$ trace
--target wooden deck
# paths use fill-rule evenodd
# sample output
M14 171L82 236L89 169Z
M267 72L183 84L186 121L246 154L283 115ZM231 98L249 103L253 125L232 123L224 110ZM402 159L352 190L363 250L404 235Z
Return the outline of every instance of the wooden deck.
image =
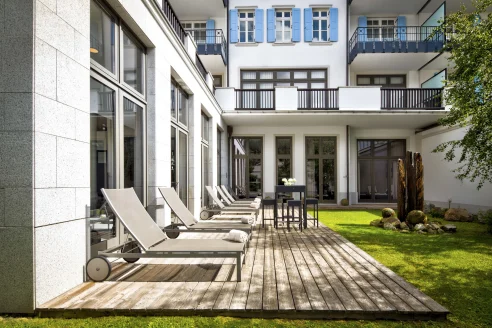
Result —
M263 228L257 225L247 253L241 282L236 281L234 260L228 259L142 259L134 264L119 262L113 263L113 271L109 280L101 283L87 282L40 306L37 310L41 316L158 315L191 315L212 316L221 315L241 317L328 319L383 319L406 320L444 320L449 311L341 236L321 224L319 228L310 227L301 232L293 228L290 233L284 228L274 229L270 224ZM217 234L182 234L182 238L222 238Z

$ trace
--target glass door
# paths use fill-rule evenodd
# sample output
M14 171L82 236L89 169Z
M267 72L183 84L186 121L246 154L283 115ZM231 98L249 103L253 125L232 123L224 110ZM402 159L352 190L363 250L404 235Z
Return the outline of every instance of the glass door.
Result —
M233 187L239 196L247 198L254 198L262 194L263 170L263 139L260 137L252 137L250 138L233 138L233 146L234 150L233 155Z
M319 202L332 203L337 201L336 189L336 137L306 137L306 192L308 198L315 198L319 200Z

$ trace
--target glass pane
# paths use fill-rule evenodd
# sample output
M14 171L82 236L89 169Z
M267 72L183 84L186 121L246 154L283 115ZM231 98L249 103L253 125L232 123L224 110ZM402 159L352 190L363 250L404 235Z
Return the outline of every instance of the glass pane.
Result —
M312 71L311 74L311 78L314 79L324 79L325 77L325 73L327 72L323 71Z
M306 138L307 150L307 154L310 155L319 155L319 147L320 149L319 140L320 142L319 138Z
M328 41L328 36L327 31L322 31L321 34L321 41Z
M314 89L321 89L325 88L325 84L323 83L311 83L311 88Z
M245 79L256 79L256 72L243 71L242 74L242 78Z
M124 181L124 187L127 188L133 187L140 200L143 202L144 175L143 170L143 154L144 156L143 141L144 113L143 108L137 105L124 97L123 101L124 105L124 165L123 169Z
M239 17L241 18L245 18L246 17L246 13L242 12L244 13L239 13Z
M375 182L373 193L375 196L375 200L385 202L383 201L388 201L388 160L374 160L374 184Z
M291 159L278 159L277 162L277 185L281 185L283 184L282 179L284 178L288 179L292 177L291 170Z
M178 96L180 101L179 102L179 122L183 123L185 125L189 124L188 123L188 102L187 95L181 90L179 90L179 92Z
M397 202L398 194L397 196L398 176L398 161L390 161L390 184L389 201L392 202Z
M221 148L222 132L219 130L217 130L217 183L218 185L222 185L221 179L222 171L222 162L221 158L222 146Z
M370 83L370 78L368 77L358 77L357 80L357 84L360 85L370 85L371 81Z
M388 156L388 141L374 141L374 156Z
M335 155L336 151L336 138L323 138L322 141L322 155Z
M319 159L308 159L306 162L306 190L307 198L314 198L319 199Z
M403 158L405 155L405 142L402 140L395 140L391 141L391 156L398 156Z
M176 94L177 90L174 84L175 83L172 83L171 88L171 114L172 118L176 119L177 106L176 99Z
M320 12L318 11L313 11L313 17L319 17L320 16Z
M248 15L248 18L253 18L254 17L254 13L250 12L252 13L248 13L247 17Z
M326 11L322 11L321 13L321 17L327 17L328 16L328 12Z
M321 23L321 29L323 30L327 30L327 20L322 20Z
M260 79L273 79L273 72L260 72Z
M335 159L323 159L323 179L322 183L323 187L323 200L335 200L335 190L336 192L335 183L336 180L335 175Z
M202 119L202 139L206 141L209 141L209 119L203 112L201 117Z
M176 147L177 143L176 136L176 129L175 127L171 127L171 187L176 189L177 185L177 166L176 168L177 158Z
M276 17L280 17L278 18L282 17L282 12L277 11L276 13Z
M249 197L253 198L254 197L261 195L262 191L261 192L262 182L262 160L260 159L249 159Z
M246 21L240 21L239 29L244 32L246 29Z
M290 72L286 71L279 71L281 72L277 72L277 79L290 79Z
M284 25L285 29L289 29L290 31L290 20L286 20L285 22L284 20Z
M114 130L115 114L115 92L111 89L91 78L90 83L91 92L90 97L91 104L90 108L90 160L91 164L90 168L91 176L90 190L91 198L91 210L99 210L105 202L104 198L101 192L101 188L115 188L115 176L114 172L115 162L115 134Z
M286 42L291 41L291 31L289 30L287 31L285 31L284 40L282 40Z
M246 197L246 159L244 158L235 158L234 161L234 167L233 186L234 190L238 196L238 197L242 198Z
M284 12L284 16L287 18L289 18L291 15L291 13L289 12Z
M294 79L307 79L307 72L294 72Z
M178 165L179 171L178 190L179 196L183 203L187 206L187 188L188 184L187 177L188 166L187 143L188 139L186 134L180 131L179 132L179 152Z
M202 159L202 206L208 206L209 204L209 197L208 193L205 188L205 186L209 186L209 149L206 145L202 145L202 153L201 151Z
M371 141L369 140L358 140L358 156L362 157L365 156L371 156Z
M404 78L402 77L390 77L390 84L404 84Z
M319 41L319 31L314 30L313 33L313 40L315 41Z
M283 41L283 38L282 31L277 28L276 33L276 41Z
M92 59L111 72L116 74L115 53L115 22L113 18L104 12L100 6L93 1L91 1L90 10L90 54Z
M253 42L254 40L254 32L248 32L248 38L247 42Z
M248 21L247 24L248 31L253 31L254 27L254 22L252 21Z
M124 78L125 83L129 85L139 92L143 92L143 52L141 48L137 46L135 42L127 36L127 35L124 31L123 36L123 44Z
M292 139L290 138L277 138L277 154L280 155L291 155L292 145Z
M387 83L386 77L375 77L374 80L374 84L379 85L386 85Z
M372 199L371 166L371 160L359 160L358 165L358 181L359 201L371 201Z
M314 20L313 23L313 29L314 31L318 31L319 29L319 20Z
M240 40L238 41L242 42L246 42L246 33L244 32L240 32Z
M262 139L249 139L249 151L251 155L261 155L262 153Z
M308 88L308 84L306 83L294 83L294 86L297 86L299 90L300 89L306 89Z

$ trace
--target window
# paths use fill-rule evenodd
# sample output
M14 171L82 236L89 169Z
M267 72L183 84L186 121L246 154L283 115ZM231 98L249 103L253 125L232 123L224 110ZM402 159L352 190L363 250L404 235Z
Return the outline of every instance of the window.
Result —
M182 25L185 30L190 31L191 34L197 44L202 43L206 43L206 22L186 22L182 23Z
M203 111L201 115L202 127L202 141L209 143L209 118Z
M313 42L327 42L329 37L329 9L313 9Z
M223 86L222 79L222 75L213 75L214 83L214 87L221 87Z
M284 178L288 179L293 177L292 172L292 137L278 137L276 138L277 176L277 185L283 185L282 179Z
M232 138L233 144L233 162L232 185L235 192L242 198L254 198L262 194L263 168L262 162L263 156L263 139L260 137L238 138Z
M90 55L91 59L113 74L116 74L116 19L106 11L93 0L90 7Z
M395 19L374 19L372 18L367 20L367 36L368 40L393 40L395 37Z
M358 162L358 188L359 202L397 202L398 159L404 159L406 146L405 140L357 140Z
M254 12L252 11L240 11L239 14L239 42L246 43L250 42L254 42L255 37L254 24Z
M357 86L368 86L373 85L380 86L388 88L406 88L406 75L357 75Z
M188 100L189 96L179 85L175 80L172 80L171 85L171 116L173 119L186 126L188 125L188 107L189 105Z
M124 82L126 83L137 91L143 94L144 66L143 68L144 56L144 51L142 47L138 44L128 32L124 31L123 34L123 50Z
M292 40L291 36L292 34L292 29L291 25L292 13L289 9L289 11L282 11L278 10L277 12L276 10L276 42L291 42Z
M222 185L221 177L222 173L222 164L221 160L222 144L222 132L223 131L217 130L217 183L218 185Z
M311 198L315 198L319 200L319 202L335 202L337 198L337 177L336 164L337 156L336 137L305 137L306 147L306 197Z
M202 189L201 193L202 199L202 206L209 206L209 197L205 187L209 185L209 155L210 149L209 151L210 120L206 113L202 112L201 115L201 141L202 173Z
M326 70L284 70L262 71L241 71L241 89L273 89L274 86L297 86L301 89L312 88L326 88L327 82L327 77Z

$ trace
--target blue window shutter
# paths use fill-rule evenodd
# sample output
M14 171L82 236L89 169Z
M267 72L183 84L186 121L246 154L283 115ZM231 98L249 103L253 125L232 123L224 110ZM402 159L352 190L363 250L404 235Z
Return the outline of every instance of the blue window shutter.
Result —
M367 17L365 16L359 16L358 19L358 41L367 41Z
M330 11L330 41L335 42L339 41L338 40L338 8L331 8Z
M397 32L398 38L402 41L406 41L406 32L407 34L406 27L406 17L404 16L398 16L397 19Z
M215 42L215 21L211 19L208 19L206 23L206 43L209 44L214 44Z
M312 42L313 34L313 17L312 8L305 8L304 11L304 41L307 42Z
M293 29L292 36L292 41L295 42L300 42L301 40L301 12L300 8L293 8L292 13L292 18L293 22L292 25Z
M230 12L230 31L229 35L230 43L237 43L238 41L238 10L236 9L231 9Z
M271 8L272 9L267 9L267 42L274 42L276 41L275 28L275 9Z
M255 41L260 43L265 41L264 40L264 10L262 9L255 9Z

